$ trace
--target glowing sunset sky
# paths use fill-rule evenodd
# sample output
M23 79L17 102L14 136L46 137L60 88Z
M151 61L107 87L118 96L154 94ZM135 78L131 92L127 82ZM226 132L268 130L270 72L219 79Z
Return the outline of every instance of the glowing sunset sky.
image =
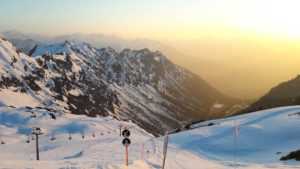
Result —
M5 1L1 1L0 10L0 27L1 31L12 29L16 29L24 32L33 33L41 33L51 35L55 35L78 32L81 33L92 33L115 34L123 37L138 38L148 38L162 40L178 40L199 38L204 36L221 37L264 35L300 41L300 24L299 20L300 16L300 1L296 0L41 0L9 0Z
M300 0L0 0L0 32L15 29L22 32L51 35L57 35L77 33L90 34L97 33L109 35L117 35L124 38L144 38L159 41L180 52L175 54L166 49L162 52L176 63L185 67L198 74L210 83L228 95L245 98L252 98L260 96L279 83L293 78L300 73L300 9ZM193 56L200 59L193 60L188 56ZM211 61L207 62L203 58Z

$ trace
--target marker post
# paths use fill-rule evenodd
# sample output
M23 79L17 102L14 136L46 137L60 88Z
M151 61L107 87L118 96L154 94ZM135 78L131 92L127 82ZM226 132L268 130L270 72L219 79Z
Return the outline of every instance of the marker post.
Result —
M128 146L126 146L126 164L128 167Z
M141 159L143 159L144 149L144 144L143 142L141 154Z
M169 136L167 135L164 142L163 155L163 162L162 169L166 168L165 167L165 164L167 152L168 144L168 140Z
M128 138L130 135L130 131L125 128L122 133L122 135L124 138L122 141L123 146L127 147L126 148L126 166L128 166L128 147L131 143L130 139Z

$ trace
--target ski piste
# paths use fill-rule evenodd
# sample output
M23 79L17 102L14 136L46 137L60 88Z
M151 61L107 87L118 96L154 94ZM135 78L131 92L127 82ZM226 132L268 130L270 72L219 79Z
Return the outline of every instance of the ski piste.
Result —
M145 169L161 168L164 154L163 149L165 136L155 137L131 122L119 121L110 116L93 118L82 115L62 114L55 114L56 119L51 118L47 110L22 108L0 107L0 127L1 139L6 143L0 145L1 168L95 168L120 168ZM208 121L192 125L190 130L168 135L169 140L167 157L165 163L165 169L172 169L212 168L225 169L234 168L234 140L236 135L235 128L235 119L238 125L238 139L236 153L237 157L236 168L242 167L248 169L257 168L262 169L271 167L276 168L294 169L299 167L299 162L292 160L283 162L278 159L300 148L298 130L299 132L300 106L292 106L266 110L224 119ZM119 133L119 125L126 126L130 132L131 143L128 148L129 154L129 167L126 166L125 148L122 144L123 137ZM38 126L44 134L39 136L40 160L36 162L35 139L27 143L29 133L33 126ZM50 140L55 132L55 140ZM143 159L141 155L143 146L144 144ZM32 112L36 113L36 117L32 117ZM69 135L73 136L70 140Z

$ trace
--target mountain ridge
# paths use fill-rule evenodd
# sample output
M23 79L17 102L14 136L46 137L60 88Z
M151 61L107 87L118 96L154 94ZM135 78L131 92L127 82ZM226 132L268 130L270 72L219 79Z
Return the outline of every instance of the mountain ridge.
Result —
M276 86L270 89L268 93L267 93L262 97L247 108L242 111L241 111L236 114L242 114L251 112L259 110L261 110L278 107L285 106L299 105L300 103L300 75L298 75L298 76L290 80L283 82L280 83Z
M109 115L113 116L120 120L131 120L149 132L157 136L163 134L167 131L170 132L182 127L194 121L218 118L231 115L232 111L226 114L222 112L231 108L237 101L224 95L211 86L198 76L183 68L174 64L159 52L152 52L148 49L136 50L125 49L121 52L117 52L111 48L106 48L98 49L84 42L67 41L54 45L38 45L31 52L31 57L16 51L9 42L2 40L3 48L12 48L9 56L20 55L29 59L28 63L21 62L19 58L7 64L11 64L18 63L25 73L20 73L16 76L12 76L14 83L9 80L2 81L2 92L6 91L13 95L20 91L23 95L29 95L39 103L34 106L51 108L65 112L70 112L74 114L83 114L94 117L98 115L104 116ZM217 102L221 103L225 106L221 108L215 108L213 105ZM7 72L4 72L2 76L11 75ZM11 87L16 88L12 92Z

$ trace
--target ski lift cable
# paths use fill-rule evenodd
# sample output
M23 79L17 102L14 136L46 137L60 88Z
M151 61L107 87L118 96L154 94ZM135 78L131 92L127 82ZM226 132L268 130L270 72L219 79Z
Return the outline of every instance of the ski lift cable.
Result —
M103 133L101 134L102 136L105 131L106 130L103 130L95 128L91 131L85 131L83 134L84 136L92 134L90 135L93 135L91 136L96 135L97 131L99 131ZM1 134L0 136L5 137L10 137L24 135L31 135L31 131L27 133L17 133L5 134ZM43 133L43 136L51 136L53 135L53 131L52 133L50 132L47 132ZM116 130L114 130L105 126L102 126L105 128L116 133ZM37 126L36 123L37 125L37 121L35 120L33 120L33 126ZM66 133L64 132L60 132L60 134Z
M20 133L4 134L0 134L0 137L4 137L17 136L25 135L29 135L32 133L30 132L26 133ZM71 133L64 132L60 132L56 134L55 132L43 132L43 136L50 136L60 134L65 134L63 133L69 134ZM96 134L96 131L95 133L96 129L95 131L91 131L82 133L81 134L85 136L88 135L92 134ZM101 130L97 130L102 132L104 131ZM76 132L79 133L81 132Z

